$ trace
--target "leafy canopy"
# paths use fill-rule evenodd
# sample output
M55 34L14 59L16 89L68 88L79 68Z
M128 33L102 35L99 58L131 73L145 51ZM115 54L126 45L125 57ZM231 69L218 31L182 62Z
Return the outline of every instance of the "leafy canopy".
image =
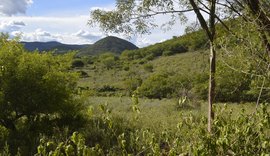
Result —
M18 128L17 124L22 118L26 121L37 122L45 118L50 117L50 120L57 119L69 115L73 116L78 112L75 103L74 88L76 87L77 75L69 71L70 65L72 60L73 54L69 54L58 56L54 56L49 53L45 53L41 54L37 52L31 53L26 52L22 45L18 44L16 40L9 41L6 36L1 36L0 41L0 93L0 110L2 111L0 115L0 124L11 130L16 131Z

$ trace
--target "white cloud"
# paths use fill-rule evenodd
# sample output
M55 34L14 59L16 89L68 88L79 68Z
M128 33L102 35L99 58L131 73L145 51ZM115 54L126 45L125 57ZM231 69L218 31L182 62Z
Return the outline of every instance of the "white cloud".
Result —
M34 2L31 0L1 0L0 7L0 15L9 16L11 16L19 13L23 14L25 13L28 6Z
M139 47L143 47L153 44L149 38L137 38L135 44Z
M20 34L21 40L24 41L39 41L43 42L52 41L57 41L57 37L56 37L48 32L41 29L36 29L35 31L26 33L27 32L12 32L12 34L17 35L15 34Z
M86 39L93 42L102 38L104 36L100 33L92 33L88 31L83 30L79 30L79 31L72 35L80 38Z
M115 4L113 3L110 4L105 6L99 7L92 7L91 6L90 11L98 10L111 11L114 9L115 9Z
M22 21L16 21L10 20L12 21L0 21L0 32L8 32L17 31L21 29L23 27L27 25Z
M51 35L49 32L45 31L44 31L41 29L36 29L35 34L38 36L50 37Z
M37 41L44 42L53 41L57 41L62 43L71 44L91 44L98 40L102 38L102 36L96 36L89 33L88 31L82 30L76 33L52 33L44 30L40 28L37 29L31 32L28 32L14 31L10 33L11 37L20 36L21 40L24 41L30 42ZM83 37L86 35L88 37ZM93 36L92 38L90 37Z

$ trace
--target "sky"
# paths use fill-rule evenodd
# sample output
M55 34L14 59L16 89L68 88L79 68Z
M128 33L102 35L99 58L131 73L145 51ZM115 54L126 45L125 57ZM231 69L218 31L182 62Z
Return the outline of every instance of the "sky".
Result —
M12 38L19 35L22 41L39 41L43 42L52 41L56 41L68 44L92 44L98 40L109 35L116 36L130 41L139 47L143 47L169 39L175 36L183 35L184 30L184 26L179 23L173 26L171 30L165 32L160 26L152 30L151 34L132 36L129 39L127 36L116 34L106 34L97 27L91 27L86 23L90 18L90 11L96 8L102 8L108 10L114 9L115 4L115 0L0 0L0 32L8 33ZM168 17L164 16L160 16L155 18L157 25L163 23Z

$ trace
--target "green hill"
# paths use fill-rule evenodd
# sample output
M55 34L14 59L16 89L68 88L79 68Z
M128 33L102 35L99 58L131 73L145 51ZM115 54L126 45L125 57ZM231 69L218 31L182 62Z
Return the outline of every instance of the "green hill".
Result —
M64 53L70 50L79 50L89 45L80 45L64 44L59 42L53 41L49 41L51 42L21 42L27 50L32 51L36 50L43 51L47 51L56 50L56 53Z
M131 50L138 49L138 47L131 43L125 40L113 36L109 36L107 37L102 39L98 41L92 45L90 45L80 50L77 56L86 56L95 55L107 52L111 52L115 54L119 55L125 50Z

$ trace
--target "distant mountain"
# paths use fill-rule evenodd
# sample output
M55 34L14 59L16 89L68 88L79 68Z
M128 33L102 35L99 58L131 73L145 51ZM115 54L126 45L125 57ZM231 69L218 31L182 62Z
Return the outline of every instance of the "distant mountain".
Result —
M112 36L108 36L98 41L92 45L90 45L80 50L77 56L86 56L99 54L107 52L111 52L117 54L117 55L121 54L124 50L131 50L138 49L138 47L131 43L125 40Z
M64 53L70 50L79 50L84 48L90 45L78 45L64 44L59 42L53 41L50 42L21 42L27 50L32 51L36 50L36 49L40 51L45 51L56 50L57 53Z

